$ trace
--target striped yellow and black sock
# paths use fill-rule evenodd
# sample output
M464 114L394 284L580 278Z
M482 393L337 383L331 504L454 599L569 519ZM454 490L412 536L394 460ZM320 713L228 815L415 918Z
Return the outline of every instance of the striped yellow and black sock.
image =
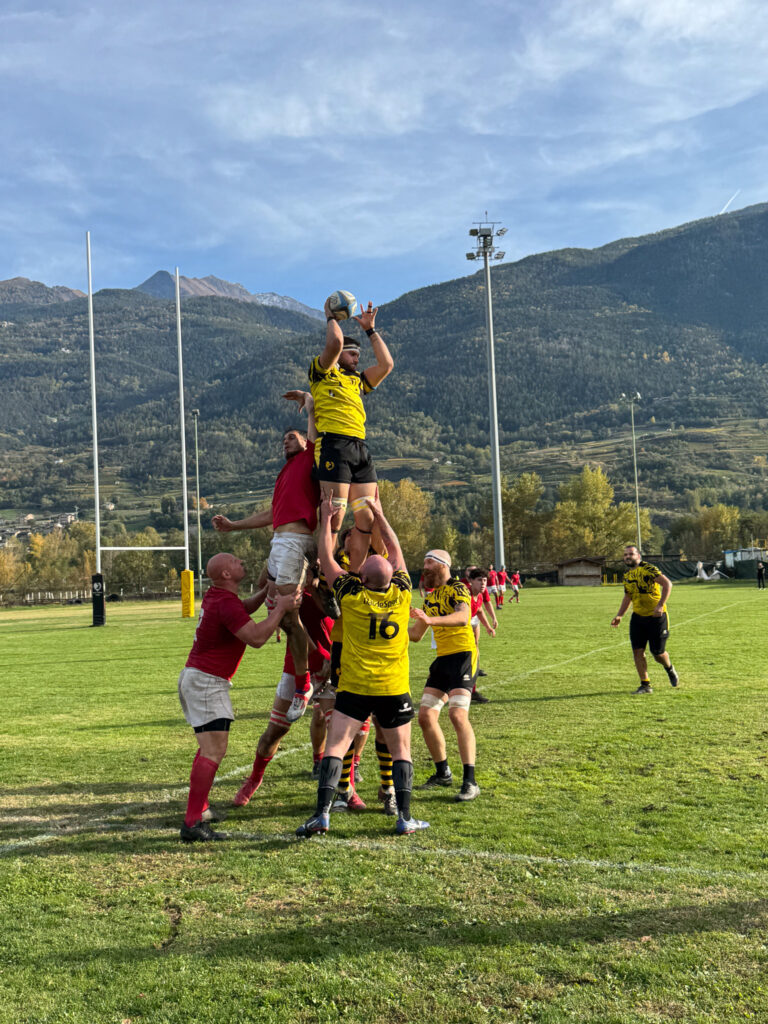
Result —
M385 743L381 742L377 740L375 744L376 753L379 763L381 786L386 789L393 786L393 779L392 770L393 760Z
M349 789L354 757L354 745L351 745L343 758L343 762L341 776L338 783L337 788L340 792L345 792Z

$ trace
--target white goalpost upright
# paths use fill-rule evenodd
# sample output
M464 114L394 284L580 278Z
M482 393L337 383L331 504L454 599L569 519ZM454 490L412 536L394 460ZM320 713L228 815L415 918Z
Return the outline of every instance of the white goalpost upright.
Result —
M193 575L189 567L189 527L184 393L179 270L177 266L175 273L176 326L178 359L180 438L181 445L184 539L184 546L105 546L101 544L97 404L96 396L94 323L90 231L86 235L88 295L88 309L93 446L95 524L96 558L96 572L92 577L92 590L93 626L105 625L105 603L104 580L101 568L101 551L135 551L139 550L184 551L186 567L182 573L182 617L194 617L194 590Z

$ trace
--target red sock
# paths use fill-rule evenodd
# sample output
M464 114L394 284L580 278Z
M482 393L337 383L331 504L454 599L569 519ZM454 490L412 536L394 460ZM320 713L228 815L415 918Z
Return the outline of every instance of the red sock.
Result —
M313 763L319 763L322 759L324 755L324 751L320 751L319 753L313 753Z
M200 755L199 750L194 760L190 776L190 787L185 822L186 826L191 826L200 821L218 768L218 763Z
M265 758L257 754L253 764L253 768L250 777L250 781L255 784L257 789L261 785L266 767L271 760L273 755L269 757Z
M307 671L303 676L295 675L295 692L299 695L304 695L310 690L310 675Z

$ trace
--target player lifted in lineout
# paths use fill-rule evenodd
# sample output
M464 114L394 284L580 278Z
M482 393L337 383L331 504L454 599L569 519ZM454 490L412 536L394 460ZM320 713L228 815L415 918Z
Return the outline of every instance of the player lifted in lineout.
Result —
M665 648L669 633L669 621L666 605L673 583L655 566L642 560L642 556L636 545L626 545L622 559L627 567L623 580L625 593L617 615L611 620L611 626L618 627L623 616L632 603L633 609L629 629L630 639L635 664L640 680L640 685L632 694L641 695L652 693L645 650L648 645L654 659L664 667L671 685L676 688L680 679Z
M360 357L360 344L355 338L344 336L340 324L333 314L328 300L325 307L327 322L325 348L312 362L309 371L310 389L314 399L316 423L320 439L315 458L316 474L324 497L333 493L334 512L331 532L338 533L348 502L353 512L355 527L350 543L350 569L358 573L366 557L374 521L366 497L374 497L376 490L376 472L365 440L366 420L363 397L377 387L393 368L393 358L374 324L378 310L370 303L355 319L371 341L376 364L360 372L357 368Z
M297 402L299 409L306 409L308 418L307 433L297 428L286 430L283 437L284 465L277 477L270 506L242 520L231 521L224 515L215 515L211 523L218 532L227 532L272 526L274 531L267 567L267 576L270 583L270 603L275 594L301 594L309 564L315 557L314 531L317 525L318 487L313 478L316 434L312 396L303 391L290 391L282 397ZM294 607L282 622L296 671L296 686L291 705L286 714L288 722L296 721L304 712L312 693L309 675L307 635L299 617L298 607Z
M410 751L411 723L414 714L409 687L408 627L411 596L411 584L396 535L385 518L378 499L370 499L371 510L389 555L388 560L376 554L366 559L359 574L343 571L333 556L331 521L333 513L332 492L322 502L319 541L319 556L324 575L333 588L343 615L343 641L340 676L335 708L331 716L323 759L320 767L316 811L297 831L298 836L307 837L328 831L333 796L342 771L342 760L361 724L372 714L377 718L393 760L392 771L398 815L395 828L396 834L405 835L427 827L427 823L413 818L410 809L413 778L413 768Z

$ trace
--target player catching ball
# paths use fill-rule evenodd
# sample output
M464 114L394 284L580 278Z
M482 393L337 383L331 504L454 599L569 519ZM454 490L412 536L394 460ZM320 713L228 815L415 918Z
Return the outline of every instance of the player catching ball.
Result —
M360 345L357 339L345 336L332 310L330 299L325 304L327 323L325 348L312 362L309 371L310 389L313 397L316 424L320 439L315 455L315 471L323 496L333 494L334 514L331 532L338 533L348 502L353 510L355 527L350 540L350 571L359 571L367 555L374 519L366 499L375 497L377 476L365 439L366 415L362 397L375 389L394 367L393 358L374 324L378 310L371 302L355 319L370 339L376 363L362 372L357 369L360 356Z

